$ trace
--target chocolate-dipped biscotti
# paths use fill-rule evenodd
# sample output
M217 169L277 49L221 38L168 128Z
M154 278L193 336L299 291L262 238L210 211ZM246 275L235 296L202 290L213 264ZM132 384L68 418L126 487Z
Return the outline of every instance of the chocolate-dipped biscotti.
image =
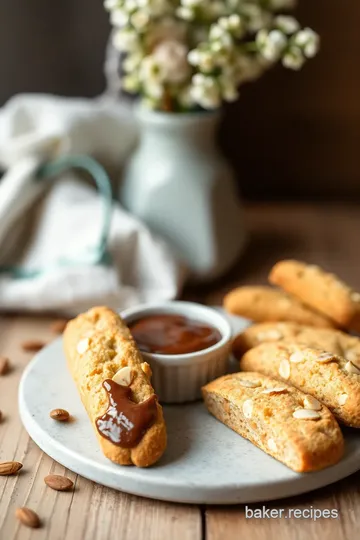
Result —
M107 458L121 465L135 465L141 467L150 466L160 458L166 447L166 429L162 410L150 382L151 372L149 365L144 362L127 326L115 312L105 307L96 307L69 322L64 333L64 347L69 369L94 428L103 452Z
M337 463L343 455L344 443L340 428L329 410L312 397L287 384L255 372L226 375L204 386L202 390L205 404L211 414L242 436L246 438L261 449L297 472L308 472L318 470Z

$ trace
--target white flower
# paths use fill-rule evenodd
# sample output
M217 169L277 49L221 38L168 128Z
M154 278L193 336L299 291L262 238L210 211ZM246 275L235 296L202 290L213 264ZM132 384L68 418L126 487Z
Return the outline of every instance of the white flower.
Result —
M127 24L129 20L129 16L127 12L122 9L119 8L112 11L111 12L110 17L110 21L113 26L118 27L122 27Z
M193 20L195 18L195 14L193 10L190 8L183 6L181 6L177 8L176 13L178 16L178 17L187 21Z
M211 47L216 51L225 48L230 48L233 44L233 40L231 34L226 30L218 24L212 24L210 28L209 37L210 41L212 41Z
M138 68L141 63L143 59L143 58L142 54L136 53L132 54L128 54L124 60L122 64L125 72L129 73L133 71Z
M194 50L190 51L187 58L189 63L194 66L199 66L201 71L211 71L215 66L215 59L214 55L209 51L204 51L196 49L192 49Z
M125 0L124 5L124 7L129 13L137 9L137 4L136 0Z
M304 28L306 29L301 30L296 34L294 38L294 42L298 47L302 48L304 53L307 58L311 58L315 56L319 49L319 36L313 30L309 28Z
M131 15L131 22L136 29L140 31L144 29L148 23L150 18L149 15L146 11L143 10L139 10L137 11Z
M130 29L124 29L116 31L113 35L113 43L114 47L120 51L124 52L133 51L137 49L139 45L138 36L136 32Z
M279 59L287 44L287 40L284 34L278 30L272 30L268 34L266 30L262 30L257 34L256 41L260 50L260 52L265 59L269 61L274 62Z
M181 42L174 40L167 40L159 44L153 51L153 56L160 68L164 82L179 83L184 81L190 74L190 67L187 59L188 51L186 46Z
M205 76L201 74L195 74L192 79L191 95L194 101L204 108L207 109L217 109L221 104L221 94L219 85L214 78L209 76Z
M286 34L292 34L299 30L299 23L294 17L281 15L276 17L274 22L279 30Z
M122 78L121 83L123 89L128 92L133 93L139 91L140 87L140 83L139 79L136 75L132 74L131 75L127 75Z
M305 61L305 59L300 48L296 47L292 47L289 52L287 52L284 56L282 60L284 67L295 70L300 70L303 65Z
M239 15L237 14L233 14L229 16L228 21L228 25L231 30L238 30L240 29L242 25L242 21Z
M110 10L109 11L118 7L119 5L119 0L105 0L104 2L104 6L106 10Z

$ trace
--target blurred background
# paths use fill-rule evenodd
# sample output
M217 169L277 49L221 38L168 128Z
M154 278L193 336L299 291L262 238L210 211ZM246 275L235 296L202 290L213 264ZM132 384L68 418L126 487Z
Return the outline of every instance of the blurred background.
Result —
M245 197L252 200L312 200L321 199L352 200L360 197L359 149L360 145L360 71L357 63L360 50L360 33L358 29L360 3L349 0L318 0L314 2L302 0L296 13L302 23L314 28L321 35L322 45L320 54L299 73L293 73L280 67L270 72L254 84L243 86L241 100L227 108L220 135L223 148L236 170L240 188ZM0 64L1 68L0 105L12 95L21 92L41 92L72 96L95 96L103 92L105 85L103 70L104 55L110 28L102 0L62 0L56 3L45 0L1 0L0 5Z

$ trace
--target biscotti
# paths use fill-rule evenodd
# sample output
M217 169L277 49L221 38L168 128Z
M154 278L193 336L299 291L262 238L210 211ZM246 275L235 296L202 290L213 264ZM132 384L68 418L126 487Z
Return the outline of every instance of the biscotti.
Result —
M298 299L291 296L278 289L264 286L245 286L234 289L225 296L223 304L224 308L230 313L242 316L250 319L256 322L277 321L291 321L303 324L319 327L333 327L334 325L328 318L301 303Z
M306 472L318 470L337 463L343 455L344 447L343 439L339 426L330 411L316 400L295 388L263 375L254 372L250 373L238 373L224 376L204 386L202 390L206 407L215 417L242 436L246 438L261 449L297 472Z
M245 353L240 362L240 369L244 371L255 371L286 381L302 391L311 395L327 406L337 419L346 425L358 428L360 427L360 370L352 362L332 353L308 347L304 345L291 342L280 341L272 343L263 343Z
M151 372L147 363L143 363L142 358L128 328L117 314L105 307L96 307L69 322L64 333L64 347L69 369L75 382L86 410L93 425L102 450L106 457L116 463L123 465L133 464L140 467L150 466L160 458L166 448L166 429L162 409L158 402L150 381Z
M294 295L307 305L317 310L335 321L338 326L349 329L360 331L360 294L352 289L335 275L331 273L326 272L316 265L309 265L299 261L291 260L285 260L277 263L272 269L269 276L269 280L271 283L279 286L287 292Z
M326 328L319 328L291 323L282 322L284 323L263 323L252 325L246 329L234 339L232 347L233 353L236 358L240 359L242 355L250 349L264 342L270 342L286 340L304 344L311 347L325 350L337 355L343 356L346 360L350 360L360 368L360 339L336 329Z

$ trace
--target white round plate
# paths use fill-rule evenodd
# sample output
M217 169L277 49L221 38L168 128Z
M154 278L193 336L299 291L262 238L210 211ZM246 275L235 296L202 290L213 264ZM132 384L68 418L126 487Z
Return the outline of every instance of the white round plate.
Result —
M19 390L19 402L21 419L28 433L43 451L69 469L100 484L136 495L169 501L204 504L228 504L258 502L292 496L324 486L341 479L360 469L360 432L345 430L346 452L344 457L337 465L315 473L299 474L292 471L251 444L208 414L202 403L164 407L168 433L168 447L162 459L154 466L148 469L118 466L106 459L101 452L92 427L66 365L60 337L36 355L23 374ZM59 424L49 417L49 411L55 408L66 408L74 417L74 422ZM232 317L234 330L239 330L249 325L246 320Z

